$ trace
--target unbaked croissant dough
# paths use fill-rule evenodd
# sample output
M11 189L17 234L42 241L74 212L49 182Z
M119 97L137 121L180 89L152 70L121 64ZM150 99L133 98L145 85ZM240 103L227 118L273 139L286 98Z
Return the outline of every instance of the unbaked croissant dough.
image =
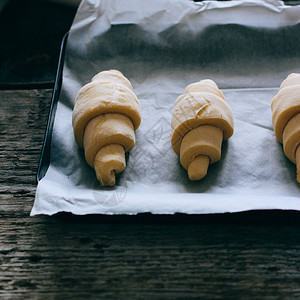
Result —
M179 96L176 100L171 123L172 131L172 136L171 141L174 152L180 156L180 161L183 167L187 170L190 180L199 180L206 176L209 165L221 159L221 149L222 141L226 140L232 136L234 128L233 115L230 107L225 100L223 93L219 89L215 82L209 79L206 79L199 82L194 83L187 86L183 95Z
M125 157L125 153L131 150L135 143L135 135L134 131L139 127L141 120L141 113L140 104L132 89L131 83L122 73L116 70L110 70L101 72L94 76L91 82L81 88L76 97L72 120L75 139L78 145L84 149L87 163L94 168L98 179L103 186L115 185L115 175L123 171L126 166Z
M272 121L276 137L280 143L283 143L284 153L297 167L297 181L300 183L300 110L300 74L292 73L281 83L280 89L271 102L272 116Z

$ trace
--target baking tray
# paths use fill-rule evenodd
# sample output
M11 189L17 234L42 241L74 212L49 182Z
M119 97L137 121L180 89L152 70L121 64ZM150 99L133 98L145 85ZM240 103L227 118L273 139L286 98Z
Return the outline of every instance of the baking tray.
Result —
M143 213L136 215L109 215L93 214L81 216L74 215L71 213L62 212L55 214L55 217L62 220L68 220L74 222L117 223L160 224L177 224L181 223L194 224L254 224L258 225L271 224L291 225L300 224L300 212L292 210L250 210L241 212L214 214L188 215L181 213L177 213L173 215L154 215L150 213ZM37 183L45 176L50 164L50 157L52 133L56 110L61 91L62 83L64 60L69 33L67 32L63 38L61 44L57 70L50 106L48 120L38 167L36 178Z
M47 125L42 149L38 167L36 178L37 183L44 177L49 167L50 161L51 142L53 126L58 100L59 100L62 83L63 69L65 53L67 42L68 37L69 33L67 32L64 36L61 45L59 57L57 70L55 80L53 91L51 98L50 108L49 113Z
M62 42L61 49L56 77L55 84L52 96L48 120L47 127L40 160L36 179L38 183L45 175L48 169L50 161L50 151L53 125L55 118L56 110L58 102L60 95L62 84L62 75L64 64L64 60L67 42L69 34L67 33L64 38ZM221 214L215 213L213 218L212 214L208 214L210 219L214 219L218 216L223 216L220 218L226 218L225 215L242 215L244 219L246 215L253 219L253 213L257 210L250 210L253 212L245 211L240 212L228 213L223 213ZM274 216L274 220L278 218L278 214L284 215L288 212L280 210L268 210L264 211L270 216ZM186 215L179 213L174 214L176 215L168 215L167 219L177 216L181 215L180 219L186 219L190 220L195 218L198 219L196 215ZM139 213L139 216L130 216L124 217L127 219L129 218L142 219L144 220L148 218L141 217L149 214ZM165 220L166 214L161 216L155 216L155 219L161 219ZM263 220L265 219L264 215L263 210L259 210ZM205 214L201 213L201 220L206 220ZM109 216L103 217L102 214L103 219L111 218ZM151 220L154 216L149 213ZM117 219L121 218L118 216L113 216ZM294 214L298 215L297 211L292 213ZM291 217L289 215L288 219Z

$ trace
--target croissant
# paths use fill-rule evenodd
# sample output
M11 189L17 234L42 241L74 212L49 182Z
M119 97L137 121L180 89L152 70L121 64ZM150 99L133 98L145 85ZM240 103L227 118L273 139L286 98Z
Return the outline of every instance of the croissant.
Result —
M280 86L280 90L279 91L272 100L271 104L272 114L272 121L276 137L281 144L282 142L285 155L287 156L289 160L296 164L297 170L297 181L300 183L300 110L300 74L292 73L284 80Z
M141 110L139 101L133 91L132 86L128 79L119 71L115 70L107 70L99 73L93 77L91 82L82 87L79 91L76 97L72 118L75 139L78 145L84 149L86 161L95 170L97 178L102 186L110 186L115 184L115 176L126 168L125 153L129 151L134 147L135 141L135 135L134 131L138 128L141 122Z
M180 163L188 172L189 180L199 180L206 176L209 164L217 162L221 157L221 149L222 141L228 139L233 135L234 127L233 114L231 109L225 100L223 93L219 89L215 82L209 79L206 79L187 86L184 94L178 97L175 103L171 124L172 130L172 134L171 141L174 152L180 156Z

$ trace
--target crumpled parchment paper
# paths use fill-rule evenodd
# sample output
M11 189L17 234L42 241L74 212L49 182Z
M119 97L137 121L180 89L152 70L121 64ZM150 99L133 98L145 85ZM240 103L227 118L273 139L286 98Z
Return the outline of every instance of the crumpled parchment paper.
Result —
M277 142L272 128L270 102L279 89L280 84L290 72L300 72L300 6L285 6L282 1L235 1L225 2L207 1L195 3L188 0L160 0L148 2L137 0L120 1L116 0L82 0L69 35L64 67L62 90L56 113L51 146L51 164L44 178L38 183L35 201L30 215L44 214L51 215L61 211L77 214L135 214L145 212L160 214L186 213L193 214L234 212L257 209L300 209L300 188L296 181L296 168L284 155L281 144ZM142 124L136 132L136 145L128 156L126 169L118 178L116 187L100 188L93 170L85 162L83 150L79 149L74 140L71 120L74 100L79 89L97 73L107 69L118 69L130 80L142 106ZM213 79L224 93L226 100L232 108L235 120L235 132L232 138L222 144L222 160L210 166L207 177L199 182L191 182L171 147L170 139L173 104L178 96L183 93L186 85L206 78Z

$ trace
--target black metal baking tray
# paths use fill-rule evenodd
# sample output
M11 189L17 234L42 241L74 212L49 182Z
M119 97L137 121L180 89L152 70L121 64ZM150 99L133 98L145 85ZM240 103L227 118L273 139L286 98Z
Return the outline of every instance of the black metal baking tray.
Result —
M68 37L69 33L67 32L62 40L59 58L57 71L52 95L47 125L44 140L37 173L36 180L38 182L44 177L48 169L50 163L50 159L51 143L53 126L57 105L59 99L62 83L63 69L65 53Z
M62 41L56 77L50 107L48 121L41 155L37 175L37 182L44 177L50 164L50 157L52 133L55 116L62 85L63 71L64 61L68 36L68 32ZM290 219L296 219L298 220L299 212L293 211L271 210L267 211L257 210L253 210L249 211L244 211L235 213L215 214L211 215L207 214L201 214L201 220L208 220L206 221L215 223L218 217L224 218L225 223L236 217L238 224L241 220L247 222L246 219L252 223L257 217L264 222L272 216L270 222L277 221L279 216L283 218L283 223L284 223L291 218L289 217L294 216ZM168 216L168 219L175 219L181 222L190 222L193 218L197 224L200 220L198 215L193 216L182 214L176 214L172 216ZM156 217L150 214L140 214L137 216L127 216L120 222L136 219L142 219L142 223L146 219L152 222ZM111 221L111 216L107 216L99 214L94 217L97 219L104 220ZM166 222L166 215L162 215L157 217L159 219L163 222ZM65 216L65 213L60 213L57 215ZM115 216L112 218L122 218L122 216ZM80 220L82 220L82 216L79 216ZM282 216L286 214L286 218ZM90 216L86 218L90 220Z

